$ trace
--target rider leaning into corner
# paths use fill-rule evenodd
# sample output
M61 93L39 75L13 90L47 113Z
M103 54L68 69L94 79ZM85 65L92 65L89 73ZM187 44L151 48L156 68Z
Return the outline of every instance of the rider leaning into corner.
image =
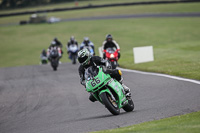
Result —
M104 51L108 48L112 48L115 47L117 49L118 53L118 60L120 57L120 48L118 44L114 39L113 41L113 38L111 34L110 34L106 35L106 37L105 41L104 41L102 46L103 50L103 57L105 60L106 56Z
M117 69L110 69L111 67L109 61L106 60L98 56L91 56L88 50L89 49L83 49L78 52L78 60L80 64L79 69L78 68L80 79L80 83L85 86L85 79L84 77L85 71L88 67L92 66L96 67L99 66L103 66L101 65L105 66L105 70L104 72L108 74L113 78L115 79L120 83L121 83L124 89L123 91L127 97L130 97L131 95L130 90L127 86L122 83L123 79L121 75L122 75L121 71ZM91 94L89 98L92 102L96 101L96 100L92 94Z

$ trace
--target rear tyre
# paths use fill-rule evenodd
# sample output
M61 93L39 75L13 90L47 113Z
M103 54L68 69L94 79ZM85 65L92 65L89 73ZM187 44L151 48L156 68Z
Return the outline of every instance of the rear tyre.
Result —
M112 97L107 93L105 92L101 94L100 97L101 98L103 103L108 110L114 115L119 115L120 111L120 110L116 102L112 100Z
M133 111L134 107L134 104L131 98L129 99L128 100L128 104L123 107L123 108L126 112L130 112Z

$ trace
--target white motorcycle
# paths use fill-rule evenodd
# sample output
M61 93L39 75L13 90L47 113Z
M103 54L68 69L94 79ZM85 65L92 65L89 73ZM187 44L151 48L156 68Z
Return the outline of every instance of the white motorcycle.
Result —
M69 54L69 58L72 60L72 64L76 64L77 56L78 50L78 46L75 44L73 44L69 46L68 50Z

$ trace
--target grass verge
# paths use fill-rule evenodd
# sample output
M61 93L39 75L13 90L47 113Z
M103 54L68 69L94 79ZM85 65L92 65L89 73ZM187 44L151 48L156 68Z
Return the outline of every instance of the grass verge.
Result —
M166 4L152 5L148 5L130 6L111 7L103 8L92 9L80 10L68 11L58 12L46 13L47 17L51 17L52 16L64 19L69 18L67 19L73 18L88 17L101 16L116 15L131 14L135 14L154 13L179 13L196 12L200 12L200 4L199 2L197 3L190 3L184 4L186 3L174 4ZM0 24L17 23L18 23L22 20L29 20L30 15L22 15L20 16L6 17L0 18Z
M92 133L199 133L200 129L200 112L193 112L195 113L185 114L187 115L176 116L159 120L152 121L148 122L143 122L145 123L138 124L131 126L109 130L105 130L94 132Z

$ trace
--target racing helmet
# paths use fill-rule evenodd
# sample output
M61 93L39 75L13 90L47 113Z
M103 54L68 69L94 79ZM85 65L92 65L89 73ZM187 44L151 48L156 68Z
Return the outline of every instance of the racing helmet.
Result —
M106 40L108 41L112 41L113 39L112 35L111 34L107 34L109 35L106 35Z
M84 37L84 42L87 46L89 43L89 38L88 37Z
M57 36L56 38L55 36L54 41L58 41Z
M70 37L70 42L74 43L75 41L75 37L73 36Z
M51 44L52 47L56 46L56 42L54 41L52 41Z
M89 51L87 51L89 50L85 48L85 49L80 50L78 53L78 60L80 64L84 66L89 64L89 63L91 56Z

